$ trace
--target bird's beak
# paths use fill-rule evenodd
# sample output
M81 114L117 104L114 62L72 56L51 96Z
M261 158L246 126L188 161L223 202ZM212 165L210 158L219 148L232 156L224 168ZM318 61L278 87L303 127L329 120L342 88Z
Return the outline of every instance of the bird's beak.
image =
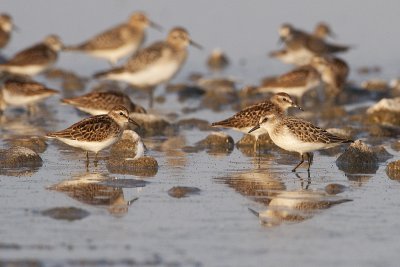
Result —
M163 31L163 30L162 26L152 21L149 21L149 26L161 32Z
M260 125L259 124L255 126L250 130L249 131L248 133L250 134L252 132L260 128Z
M280 45L282 45L284 43L285 39L282 37L281 36L278 40L277 44Z
M304 109L300 106L295 103L292 103L292 107L297 108L302 111L304 111Z
M201 50L203 50L203 47L199 44L195 42L192 40L189 41L190 45L191 45Z
M128 118L128 122L135 125L140 128L140 126L137 122L130 118Z

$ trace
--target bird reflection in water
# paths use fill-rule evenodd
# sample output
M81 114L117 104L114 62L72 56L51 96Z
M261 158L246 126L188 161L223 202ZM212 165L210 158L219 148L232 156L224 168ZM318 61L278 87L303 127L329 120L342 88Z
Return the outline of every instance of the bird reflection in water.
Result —
M74 176L72 180L63 181L48 188L48 189L62 192L68 195L68 196L81 202L89 205L106 207L110 214L116 217L123 217L128 211L128 209L132 203L138 199L137 197L127 201L124 196L123 189L124 185L127 187L141 187L145 186L145 182L139 180L129 179L129 185L126 183L120 183L119 180L100 173L87 173ZM115 184L115 187L110 185Z

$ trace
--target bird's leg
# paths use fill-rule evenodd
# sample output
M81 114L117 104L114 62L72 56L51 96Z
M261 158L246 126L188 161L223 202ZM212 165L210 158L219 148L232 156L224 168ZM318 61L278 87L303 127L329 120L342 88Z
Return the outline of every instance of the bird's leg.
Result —
M307 154L308 160L308 173L310 170L310 168L313 162L313 158L314 154L312 152L308 152Z
M154 89L156 88L152 87L150 87L146 89L149 91L149 108L153 108L154 96Z
M88 171L89 167L89 154L87 150L86 152L86 168Z
M293 172L295 172L298 167L304 162L304 156L305 155L301 154L301 160L292 171Z
M98 153L97 152L95 153L94 166L97 167L98 161L98 157L97 159Z

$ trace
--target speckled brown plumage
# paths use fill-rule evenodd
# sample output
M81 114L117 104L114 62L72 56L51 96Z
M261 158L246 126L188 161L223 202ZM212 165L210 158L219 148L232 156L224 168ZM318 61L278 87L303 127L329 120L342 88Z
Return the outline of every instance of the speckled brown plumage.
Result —
M294 135L302 141L304 142L317 143L323 143L327 144L336 143L345 143L354 142L352 141L332 134L323 129L316 126L311 123L301 119L293 117L283 117L275 128L276 134L278 134L286 128Z
M72 140L93 142L106 140L112 136L120 136L123 130L112 118L107 115L99 115L97 116L90 117L76 123L64 130L47 134L47 136L52 137L66 138Z
M3 86L3 90L7 90L11 95L29 96L42 95L50 95L60 93L56 90L48 88L42 84L35 82L25 81L7 80Z
M130 112L142 113L146 113L146 110L142 107L132 102L128 96L120 92L114 91L108 91L106 92L93 92L80 96L72 98L63 99L62 102L78 107L109 111L117 105L121 105L125 106L128 110Z
M267 99L266 101L250 106L237 113L233 116L229 118L222 121L212 123L212 126L218 126L230 128L238 128L238 129L247 127L251 127L258 124L260 118L264 116L272 110L274 110L279 113L283 113L283 110Z
M127 24L122 24L101 33L95 36L89 40L81 44L74 46L69 46L66 50L73 50L88 51L101 50L116 49L127 44L127 42L138 42L139 46L143 43L144 39L144 34L142 30L131 26Z
M289 72L274 78L270 78L263 81L261 86L264 87L288 87L286 88L294 87L298 87L305 86L308 82L309 79L317 79L318 77L317 73L315 69L309 66L304 66L295 69Z
M41 65L53 63L57 60L58 57L57 52L52 49L47 45L43 43L41 43L21 51L3 65L21 66L30 65Z

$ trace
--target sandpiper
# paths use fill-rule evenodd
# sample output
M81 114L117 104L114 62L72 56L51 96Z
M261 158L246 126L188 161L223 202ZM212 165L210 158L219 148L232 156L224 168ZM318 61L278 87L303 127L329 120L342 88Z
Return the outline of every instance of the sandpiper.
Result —
M276 77L267 78L263 80L261 85L257 89L258 92L264 93L271 92L273 93L284 92L293 96L297 97L299 102L304 94L308 91L314 89L320 85L320 76L317 70L312 67L308 65L304 65L306 66L299 67L289 72Z
M129 113L146 113L146 110L141 106L132 102L130 98L126 95L120 92L114 91L106 91L104 92L92 92L81 96L70 98L66 98L61 100L61 102L71 105L80 110L84 112L88 113L92 115L96 115L107 114L114 106L118 105L122 105L128 109Z
M252 129L259 124L259 119L267 114L272 111L279 113L285 113L289 107L295 107L301 109L290 96L286 93L281 92L276 94L269 99L264 101L257 104L252 105L242 110L231 117L222 121L212 123L212 127L219 127L230 128L234 130L242 132L247 134ZM257 142L260 135L267 133L262 127L258 129L251 132L251 133L255 138L254 148L256 151Z
M94 116L84 119L61 131L49 133L46 136L51 138L55 138L71 146L80 148L86 151L86 165L88 168L89 162L89 156L88 152L91 151L95 153L95 166L97 163L97 153L102 150L110 146L119 140L128 123L132 123L139 126L134 120L130 119L128 110L123 106L118 105L114 107L108 114Z
M3 13L4 14L0 14L0 49L4 48L8 43L11 37L11 32L15 26L16 25L13 25L12 19L10 15Z
M115 65L119 59L132 54L137 51L142 44L145 38L145 29L149 26L161 30L161 26L148 19L148 18L143 12L136 12L131 15L128 21L105 31L80 44L73 46L67 46L64 51L76 51L86 53L95 57L102 58L108 60L111 65Z
M319 22L315 27L313 32L313 36L322 40L326 39L328 36L331 37L335 37L335 35L334 33L328 24L324 22Z
M201 49L201 47L190 39L189 33L185 29L180 27L176 27L169 32L166 41L157 42L144 49L140 50L121 67L98 73L94 75L97 78L101 78L111 80L122 81L126 82L136 88L148 90L150 97L150 107L152 107L154 89L159 84L167 82L174 77L176 73L180 70L187 57L187 48L189 44L193 45Z
M298 49L300 47L316 55L323 55L335 53L344 52L351 48L349 46L332 44L328 43L323 40L319 38L302 31L295 28L289 24L283 24L279 30L279 34L282 41L286 44L286 48L290 50L293 49Z
M290 49L287 48L275 51L273 51L269 53L269 57L278 59L287 64L292 64L298 66L302 66L308 64L309 64L311 58L314 57L314 54L307 50L299 46L295 48L293 47Z
M345 85L347 78L349 74L349 67L347 63L343 60L337 57L317 56L312 59L310 64L320 73L322 80L326 85L327 92L329 96L335 96L339 94L343 89Z
M229 60L225 53L220 49L214 49L211 53L207 60L207 65L210 70L215 71L220 71L226 68L229 64Z
M34 112L34 105L39 102L49 97L59 93L59 91L52 89L48 88L42 84L33 81L11 80L7 80L3 85L0 91L0 113L5 110L6 106L27 106L29 113Z
M330 148L345 143L350 143L354 141L331 134L323 129L318 127L307 121L295 117L287 116L277 112L272 111L258 121L260 123L248 132L250 133L260 128L262 128L267 131L271 139L276 145L285 150L299 153L301 157L301 160L291 172L295 172L298 167L305 161L304 156L306 155L308 159L308 174L313 160L313 151Z
M39 73L44 71L52 66L56 62L58 57L58 53L63 47L62 43L58 36L54 35L49 35L40 43L32 46L28 48L21 51L15 55L10 60L3 64L0 64L0 72L3 71L15 74L33 76Z

